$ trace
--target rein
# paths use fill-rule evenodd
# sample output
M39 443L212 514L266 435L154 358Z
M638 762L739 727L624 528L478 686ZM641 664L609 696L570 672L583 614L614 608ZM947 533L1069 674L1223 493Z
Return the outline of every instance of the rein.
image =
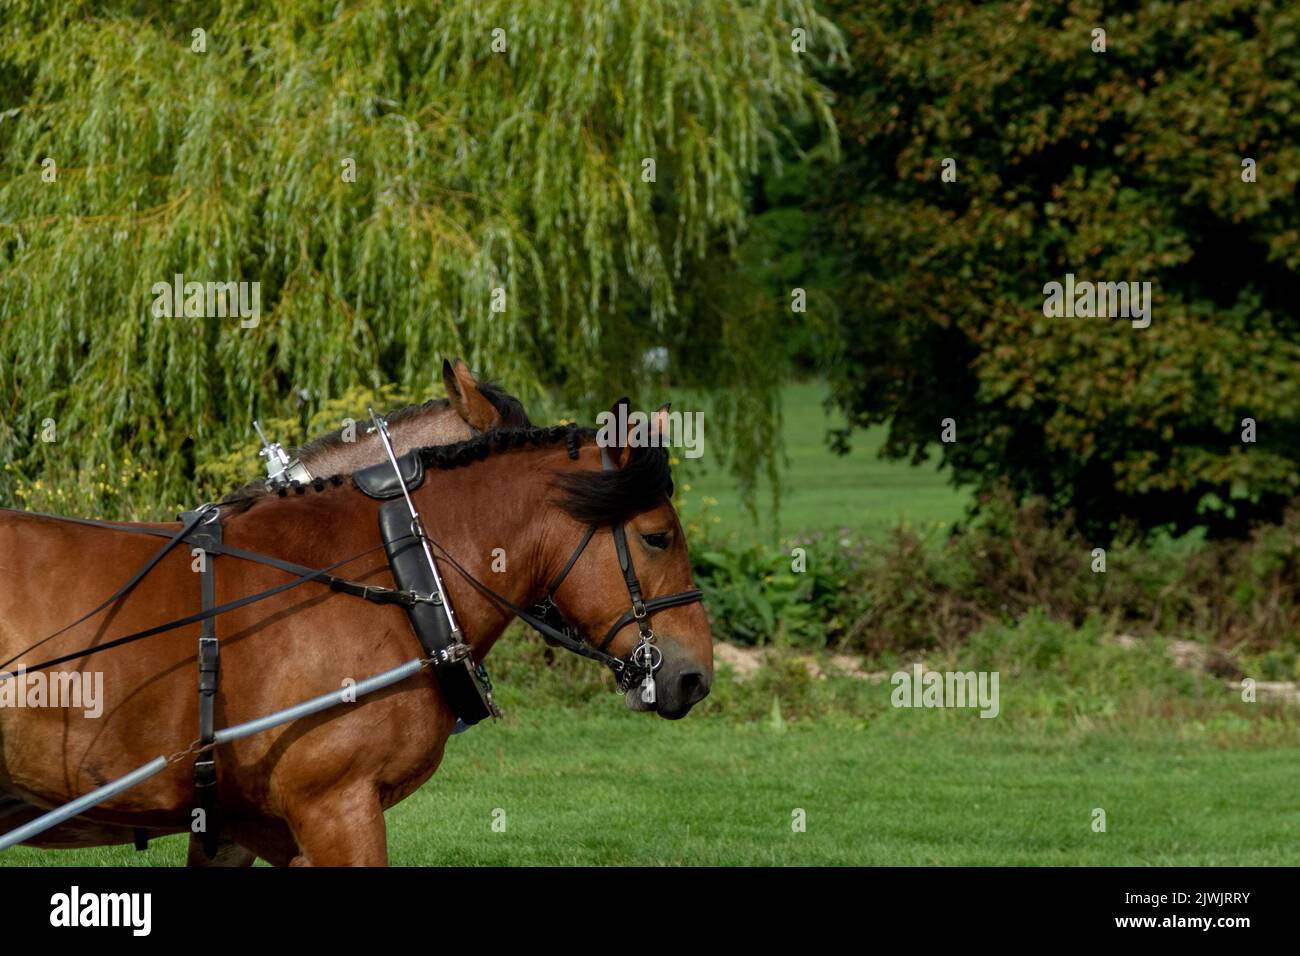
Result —
M32 645L0 664L0 668L6 667L19 657L41 646L94 616L131 591L148 573L152 568L199 524L203 517L201 513L195 513L174 535L170 535L167 543L157 552L124 584L108 598L99 605L78 619ZM112 527L104 523L74 518L64 519L58 516L46 515L38 516L85 525ZM159 534L164 536L168 534L160 530ZM123 529L136 531L144 529Z
M334 576L330 572L383 549L380 545L320 569L313 569L277 558L223 544L205 549L214 554L225 554L300 575L296 579L254 594L106 642L23 668L25 672L40 670L213 618L263 600L313 580L328 584L332 590L355 595L374 603L412 605L427 600L425 596L412 592L364 584ZM162 558L199 525L219 514L219 506L207 505L197 510L195 519L185 523L175 535L161 529L142 528L78 518L44 514L37 516L57 521L124 532L169 537L167 543L117 591L93 610L1 663L0 668L7 667L19 658L87 620L130 592ZM11 677L10 673L0 670L0 679Z
M703 594L698 589L642 600L631 564L622 525L614 525L616 547L620 553L620 563L630 570L632 579L637 584L633 607L623 614L606 633L599 645L592 641L585 641L564 621L553 601L553 595L584 551L599 527L591 524L561 572L549 587L547 595L534 608L540 615L523 609L481 582L459 563L441 543L431 537L426 538L455 571L480 593L538 632L548 642L583 657L605 664L620 678L620 690L625 690L649 669L646 664L658 665L658 661L637 662L634 654L625 659L608 653L607 648L619 631L634 620L638 621L644 641L652 640L654 635L648 624L648 616L651 612L702 600ZM559 627L547 621L559 617Z

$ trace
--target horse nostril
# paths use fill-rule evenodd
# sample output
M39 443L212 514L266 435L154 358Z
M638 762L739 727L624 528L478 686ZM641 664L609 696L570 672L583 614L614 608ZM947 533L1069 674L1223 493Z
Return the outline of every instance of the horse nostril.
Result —
M710 681L708 675L702 670L693 670L681 674L679 686L681 695L684 705L693 705L707 696L710 688Z

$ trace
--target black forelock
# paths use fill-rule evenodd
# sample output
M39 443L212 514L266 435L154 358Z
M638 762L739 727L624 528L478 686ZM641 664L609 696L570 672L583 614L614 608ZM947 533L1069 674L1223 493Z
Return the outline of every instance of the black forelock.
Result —
M589 524L605 524L620 523L632 514L656 506L664 496L670 497L674 494L668 452L662 448L635 448L624 467L610 470L557 473L554 483L560 491L559 506L578 522ZM611 449L610 454L616 454L618 449Z

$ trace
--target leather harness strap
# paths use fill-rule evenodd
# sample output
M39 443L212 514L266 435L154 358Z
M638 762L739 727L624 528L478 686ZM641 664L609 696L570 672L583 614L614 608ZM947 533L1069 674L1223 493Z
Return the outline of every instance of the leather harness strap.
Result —
M99 605L76 620L10 658L0 663L0 669L7 667L19 658L91 618L133 590L146 575L180 542L191 532L201 519L202 508L195 512L188 512L189 519L183 521L182 527L174 533L159 529L140 529L127 526L116 526L92 520L42 514L37 516L68 523L102 527L118 527L122 530L151 533L168 539L162 548L157 552L120 587Z
M334 591L362 598L373 603L412 606L421 599L415 593L374 585L366 585L330 574L329 570L343 566L382 548L373 548L346 561L337 563L325 569L312 569L300 564L218 542L211 545L210 553L223 554L272 567L297 575L310 575L310 579L325 583ZM90 618L129 592L147 572L178 542L185 539L197 522L185 524L180 531L175 533L159 528L150 528L104 521L41 513L30 513L36 516L57 521L110 530L168 538L168 544L150 560L148 565L98 607L54 634L22 652L27 653ZM2 668L18 657L0 663ZM205 510L201 508L185 515L192 515Z
M202 846L207 857L212 860L217 853L220 828L217 803L215 749L210 746L215 741L215 699L219 684L220 658L215 615L201 621L201 634L198 644L199 740L203 748L196 758L193 770L197 804L203 812ZM215 579L215 559L222 540L222 526L217 514L213 520L204 520L187 536L187 541L200 550L201 608L205 613L216 606ZM187 524L191 512L180 516Z
M464 729L500 712L493 700L491 682L484 667L475 661L469 647L452 628L439 586L430 569L422 544L417 535L423 531L413 522L403 500L392 500L381 506L379 513L379 531L385 546L393 578L398 587L428 594L430 600L405 609L413 630L432 666L444 698L457 718L459 728Z
M261 601L311 581L326 582L333 588L340 581L328 573L385 548L382 544L336 562L322 569L307 569L295 579L253 594L109 641L23 667L26 672L37 671L73 660L80 659L176 629L189 626ZM423 597L352 582L340 582L348 586L335 588L362 597L375 603L405 603L422 601ZM0 665L3 668L50 638L46 638ZM237 549L222 549L217 552L234 554ZM11 676L0 670L0 679ZM134 529L153 534L153 529ZM272 561L263 561L269 564L276 566Z

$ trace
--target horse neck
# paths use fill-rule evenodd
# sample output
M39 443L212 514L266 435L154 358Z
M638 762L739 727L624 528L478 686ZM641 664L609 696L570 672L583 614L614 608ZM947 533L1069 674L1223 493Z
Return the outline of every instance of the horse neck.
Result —
M537 464L537 453L519 452L492 457L465 468L431 473L413 499L429 534L477 581L518 606L527 606L539 599L554 570L551 536L554 530L549 510L543 504L549 482L549 470ZM435 547L444 584L451 596L461 626L479 658L485 655L514 617L475 589ZM504 557L505 571L494 570L494 560Z
M470 438L470 431L458 414L448 404L392 421L389 430L395 453L400 456L414 448L458 442ZM346 474L383 461L386 456L376 433L359 430L363 427L358 423L359 432L355 441L345 442L341 440L301 454L299 458L314 476L325 477L337 474Z

